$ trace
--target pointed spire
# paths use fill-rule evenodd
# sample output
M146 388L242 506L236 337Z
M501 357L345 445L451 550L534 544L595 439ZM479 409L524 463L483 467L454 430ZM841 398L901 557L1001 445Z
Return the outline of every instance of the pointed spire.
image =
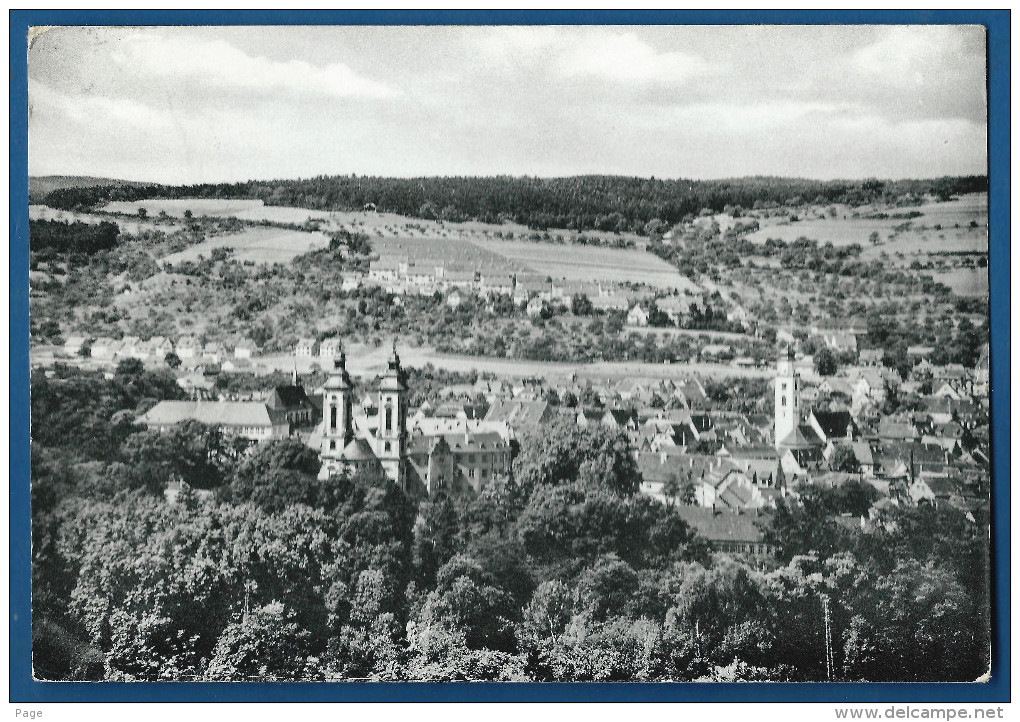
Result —
M298 383L298 374L297 369L296 356L293 361L292 380L292 385L297 387Z

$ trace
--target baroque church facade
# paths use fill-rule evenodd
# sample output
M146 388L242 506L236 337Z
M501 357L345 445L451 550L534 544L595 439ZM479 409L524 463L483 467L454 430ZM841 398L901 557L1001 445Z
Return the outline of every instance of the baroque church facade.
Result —
M377 396L371 405L376 409L371 415L355 416L354 400L356 387L346 367L346 353L341 346L333 361L333 367L323 389L323 407L319 453L321 465L319 476L323 480L345 472L378 474L415 496L431 495L441 490L451 493L469 492L470 485L458 468L454 452L444 437L412 439L408 426L409 390L407 374L402 367L395 344L380 382Z
M373 429L356 429L353 411L355 386L346 368L346 355L343 349L333 359L334 365L323 389L323 426L320 450L321 469L319 477L326 478L346 470L378 470L397 485L406 486L408 481L408 431L407 427L408 393L407 375L401 366L395 343L381 382L378 397L378 427Z

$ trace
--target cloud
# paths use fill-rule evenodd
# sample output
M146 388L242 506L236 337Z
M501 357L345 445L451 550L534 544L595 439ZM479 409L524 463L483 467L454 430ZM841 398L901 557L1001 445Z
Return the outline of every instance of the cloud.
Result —
M851 60L857 68L868 74L884 78L899 78L919 81L925 76L938 74L947 63L973 63L975 59L973 51L975 45L984 46L983 29L978 26L951 27L945 26L896 26L882 29L878 40L856 51ZM983 53L976 60L983 63Z
M671 121L712 134L756 134L789 127L797 127L803 122L827 123L854 110L853 105L847 104L807 101L779 100L775 101L738 103L700 103L677 107L670 111Z
M614 82L648 83L653 82L682 82L694 77L711 73L715 70L699 56L677 51L660 52L632 32L597 29L569 30L553 27L496 27L474 41L484 56L509 70L529 65L540 65L550 74L568 78L594 78Z
M31 81L29 87L29 105L31 115L36 117L56 112L75 122L89 124L109 123L117 126L126 125L146 130L160 130L169 127L171 123L167 115L139 102L124 98L113 98L86 93L73 97L60 92L40 81Z
M302 60L279 61L249 55L222 39L209 39L175 34L172 38L153 32L142 32L126 37L111 54L111 59L124 70L217 89L235 89L266 94L282 91L311 96L386 98L398 95L396 90L386 85L360 76L345 64L335 63L320 67Z
M561 56L559 66L566 75L585 75L605 78L610 80L642 82L653 81L683 81L689 78L706 74L710 69L706 63L696 56L676 51L660 53L632 33L597 33L573 43Z

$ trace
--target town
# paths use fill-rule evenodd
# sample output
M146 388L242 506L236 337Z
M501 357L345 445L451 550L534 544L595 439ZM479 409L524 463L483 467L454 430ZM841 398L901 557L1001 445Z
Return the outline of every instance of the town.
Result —
M1001 290L995 187L989 167L985 26L466 26L45 27L29 39L29 203L12 217L12 253L28 247L17 285L28 307L27 354L12 356L29 378L28 474L12 474L12 494L30 496L31 661L33 679L64 682L668 682L972 682L994 676L993 493L993 413L1001 412L990 300Z

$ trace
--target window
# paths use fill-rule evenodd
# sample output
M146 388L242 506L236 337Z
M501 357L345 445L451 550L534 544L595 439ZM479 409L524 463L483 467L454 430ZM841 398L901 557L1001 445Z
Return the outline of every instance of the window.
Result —
M337 409L335 406L331 406L330 411L330 429L336 429L337 423Z
M474 462L474 455L473 453L467 455L467 463L469 464L473 464Z
M392 407L388 405L385 411L385 431L392 431Z
M385 452L390 452L391 450L391 443L387 441L386 443L385 441L384 448Z
M468 470L468 477L471 478L475 478L475 470L476 469L472 468Z
M787 390L787 383L785 382L783 382L781 386L781 387L783 391Z
M331 440L329 446L330 450L335 450L336 448L336 442Z
M488 473L487 470L483 469L482 468L481 474L481 478L484 479L488 477Z
M782 404L781 404L784 408L787 404L787 400L785 395L781 397Z

